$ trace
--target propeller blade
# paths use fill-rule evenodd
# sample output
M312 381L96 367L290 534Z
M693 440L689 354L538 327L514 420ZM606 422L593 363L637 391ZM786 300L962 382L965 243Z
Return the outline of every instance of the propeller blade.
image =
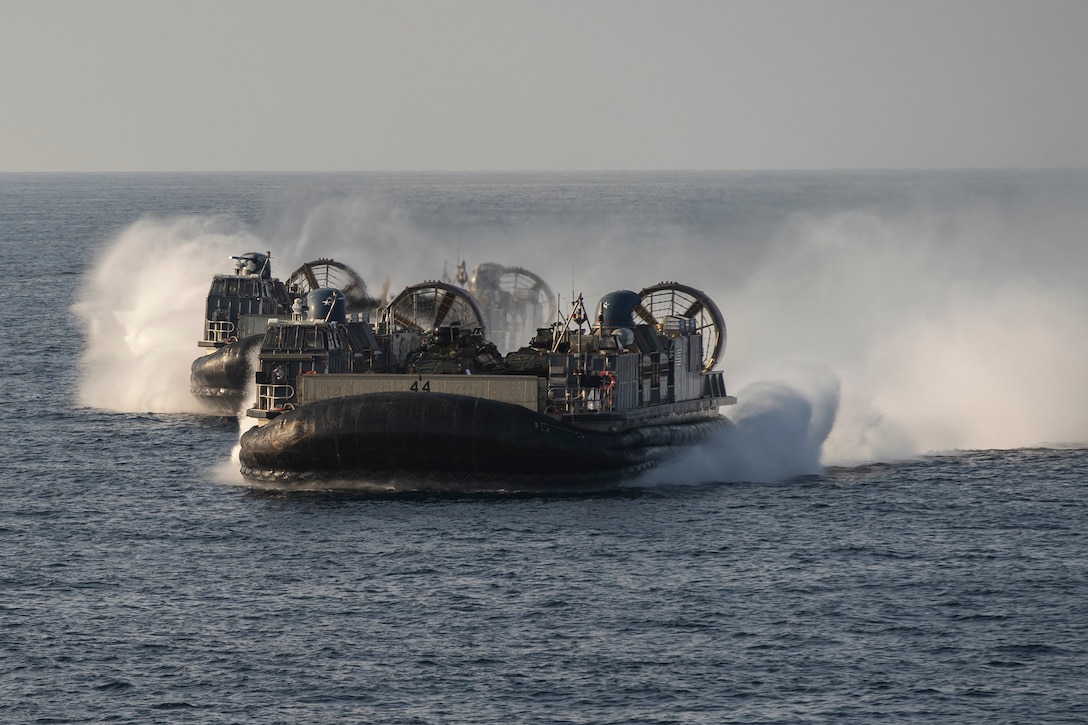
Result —
M682 313L681 316L689 319L693 318L700 313L704 308L704 303L700 300L696 300L689 308L686 312Z
M310 290L318 289L320 286L310 264L306 263L303 267L302 270L310 286Z
M657 321L651 312L644 307L640 302L634 309L635 314L647 324L653 326L657 325Z
M395 311L394 310L393 315L394 322L404 327L420 329L415 321Z
M436 328L440 326L449 313L452 306L455 301L456 297L452 292L447 292L445 296L442 299L436 314L434 325Z

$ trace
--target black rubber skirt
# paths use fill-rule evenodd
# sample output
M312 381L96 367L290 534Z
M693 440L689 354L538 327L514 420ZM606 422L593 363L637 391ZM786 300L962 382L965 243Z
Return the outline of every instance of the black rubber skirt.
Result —
M248 384L253 375L250 359L259 348L264 335L254 335L226 345L212 353L194 360L191 367L190 391L208 411L220 415L236 415L245 402L243 398Z
M308 404L242 434L239 457L243 476L249 483L272 484L276 487L344 487L399 491L502 492L513 491L572 491L612 487L732 423L722 416L638 428L622 433L603 433L570 426L517 405L460 395L416 392L393 392L344 397Z

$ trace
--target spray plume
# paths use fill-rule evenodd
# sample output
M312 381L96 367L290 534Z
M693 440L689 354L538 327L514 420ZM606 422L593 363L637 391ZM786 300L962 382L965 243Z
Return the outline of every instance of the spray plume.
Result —
M102 255L86 278L74 311L85 322L86 338L78 396L80 405L124 412L201 412L188 390L189 368L198 351L196 343L202 336L202 310L212 274L229 270L229 255L260 248L260 242L228 219L188 217L165 221L145 219L125 229Z
M251 249L273 249L279 274L314 256L340 257L370 281L393 278L391 289L439 275L450 249L462 249L471 261L523 265L563 288L573 273L587 301L621 286L635 289L669 278L706 290L726 315L730 342L721 365L741 404L727 411L737 428L652 476L682 483L728 480L772 480L818 472L821 466L895 460L938 450L1011 447L1088 441L1088 296L1080 278L1088 263L1088 213L1078 198L1040 194L1007 206L976 199L965 203L798 211L787 207L736 230L727 214L688 229L672 220L659 226L612 212L603 217L570 215L566 209L492 223L447 217L441 209L412 210L374 195L303 195L270 210L257 235L225 220L199 217L140 222L121 233L87 276L77 310L89 331L79 402L116 411L192 411L187 381L208 282L230 255Z

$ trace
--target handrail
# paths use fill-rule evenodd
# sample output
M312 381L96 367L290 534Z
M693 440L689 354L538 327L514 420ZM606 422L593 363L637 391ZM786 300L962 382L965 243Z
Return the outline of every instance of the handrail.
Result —
M269 411L283 408L288 403L295 397L295 388L288 384L269 384L259 383L257 386L257 396L256 403L254 407L259 410Z
M233 322L228 321L214 320L205 320L205 340L218 343L221 342L228 342L234 335L236 328Z

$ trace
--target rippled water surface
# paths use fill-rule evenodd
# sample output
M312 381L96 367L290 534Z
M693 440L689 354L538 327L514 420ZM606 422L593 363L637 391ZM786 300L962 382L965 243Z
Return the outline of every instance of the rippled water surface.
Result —
M874 456L871 447L814 468L767 440L790 426L764 428L744 468L721 467L713 456L613 494L575 497L371 497L332 493L285 494L246 490L231 472L238 421L186 413L83 405L78 398L94 376L119 376L84 357L94 326L72 310L102 258L143 217L164 225L200 217L262 239L289 239L291 205L318 208L330 198L361 204L373 186L392 199L371 222L443 238L520 236L558 226L596 239L635 198L635 216L701 250L728 217L746 230L734 240L755 270L779 254L758 244L777 214L879 207L884 215L944 184L959 194L947 204L1016 207L1041 186L1079 190L1068 178L950 179L923 175L883 178L882 196L852 177L686 177L559 178L427 177L0 177L0 228L9 316L4 333L6 463L0 476L0 720L8 722L375 722L411 723L1088 722L1088 450L1080 421L1058 406L1017 445ZM839 417L828 441L848 450L855 438L843 436L855 378L842 374ZM174 270L148 266L164 298L176 294ZM884 410L908 436L914 419L888 402ZM988 430L950 411L954 432ZM1057 418L1067 422L1061 444L1047 442ZM139 335L128 329L114 344L135 349ZM200 319L184 335L194 358ZM117 279L119 299L135 280Z

